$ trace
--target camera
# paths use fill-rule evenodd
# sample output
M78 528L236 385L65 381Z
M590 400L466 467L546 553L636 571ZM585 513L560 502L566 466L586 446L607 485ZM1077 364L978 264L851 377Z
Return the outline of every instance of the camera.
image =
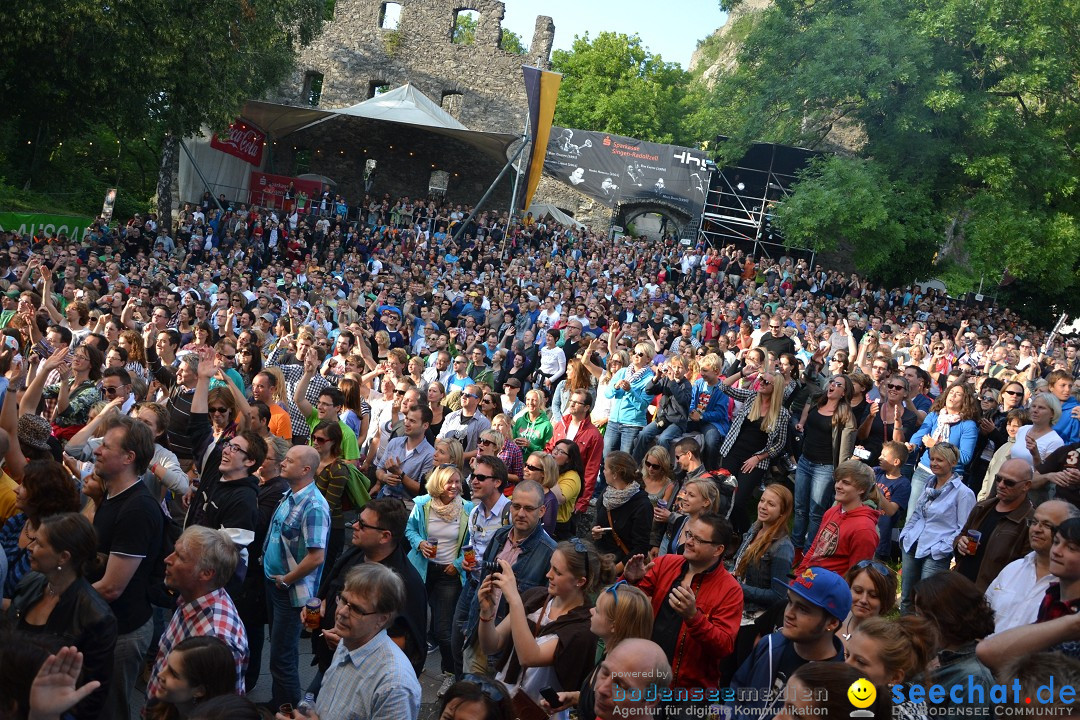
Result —
M500 572L501 570L497 560L492 560L488 561L483 561L478 564L484 576Z

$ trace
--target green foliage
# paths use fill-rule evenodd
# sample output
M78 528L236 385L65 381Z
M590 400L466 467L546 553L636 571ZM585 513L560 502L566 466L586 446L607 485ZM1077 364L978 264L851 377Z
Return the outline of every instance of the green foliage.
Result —
M403 39L399 30L382 31L382 38L384 42L387 54L393 57L397 55L401 47Z
M115 0L105 3L82 0L43 3L17 2L0 3L0 25L19 29L0 44L0 105L17 110L0 121L0 170L16 187L73 188L81 171L106 177L87 143L84 156L56 152L74 146L98 132L109 132L125 151L147 139L155 155L163 137L186 137L205 125L221 130L233 120L245 100L260 96L289 74L299 48L311 41L319 31L328 6L325 0ZM97 186L80 187L79 191L96 196ZM157 171L152 163L147 169L153 179ZM154 185L140 200L148 201Z
M591 40L588 34L576 36L570 51L556 50L552 55L552 68L564 75L554 120L557 125L618 134L656 142L683 144L691 143L696 139L687 133L683 120L688 108L689 75L676 63L667 63L644 47L639 36L602 32Z
M478 27L478 19L474 11L462 10L456 13L454 26L451 37L452 44L473 45L476 39L476 34Z
M1073 32L1080 24L1079 0L778 0L757 16L740 51L736 70L720 79L713 101L731 141L721 160L735 158L749 142L761 140L827 149L840 128L855 128L865 141L849 148L856 155L814 165L778 216L781 226L794 242L810 246L850 243L857 266L879 278L899 277L905 280L947 273L954 288L976 284L981 276L992 289L1007 271L1019 281L1008 293L1020 298L1025 287L1074 306L1080 284L1080 196L1080 92L1080 45ZM727 10L739 0L725 0Z
M514 32L503 28L500 33L500 46L503 50L514 54L523 56L527 54L527 49L523 41L521 36Z

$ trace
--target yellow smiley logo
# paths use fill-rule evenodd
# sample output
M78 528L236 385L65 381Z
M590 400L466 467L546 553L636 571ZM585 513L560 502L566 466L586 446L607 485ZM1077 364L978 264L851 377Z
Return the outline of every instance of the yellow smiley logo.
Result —
M870 681L864 678L861 678L850 685L847 693L849 700L854 707L859 708L866 708L873 704L876 698L876 688Z

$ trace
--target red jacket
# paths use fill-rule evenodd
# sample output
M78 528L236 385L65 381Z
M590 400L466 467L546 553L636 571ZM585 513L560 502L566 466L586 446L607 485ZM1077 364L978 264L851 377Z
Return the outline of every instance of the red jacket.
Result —
M588 506L589 501L593 494L601 465L603 452L603 437L587 415L582 422L574 439L581 453L585 468L585 476L582 480L583 486L575 505L575 512L583 512ZM558 442L566 438L566 432L571 416L567 414L554 425L552 437L544 448L549 454Z
M676 646L675 657L671 659L674 687L699 688L715 688L727 681L721 679L721 664L734 650L735 639L740 627L743 608L743 592L737 580L718 562L713 569L695 576L690 585L696 595L697 613L691 621L683 620ZM670 591L682 574L686 558L681 555L668 554L657 557L652 566L637 586L651 598L654 615L658 614Z
M877 522L881 514L877 509L865 504L845 513L838 504L827 510L823 516L819 530L801 564L795 571L796 577L811 566L823 567L842 576L860 561L873 558L879 541Z

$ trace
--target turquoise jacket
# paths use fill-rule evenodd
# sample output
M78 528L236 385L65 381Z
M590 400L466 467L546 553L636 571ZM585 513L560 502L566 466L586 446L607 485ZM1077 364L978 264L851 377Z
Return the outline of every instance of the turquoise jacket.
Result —
M414 507L407 522L405 534L412 547L407 557L425 582L428 568L429 560L420 553L419 544L428 539L428 510L432 496L424 495L414 499ZM466 499L463 503L463 512L459 518L458 539L456 557L453 563L458 572L459 580L464 584L467 574L462 570L463 556L462 549L468 542L469 537L468 528L468 519L474 504Z

